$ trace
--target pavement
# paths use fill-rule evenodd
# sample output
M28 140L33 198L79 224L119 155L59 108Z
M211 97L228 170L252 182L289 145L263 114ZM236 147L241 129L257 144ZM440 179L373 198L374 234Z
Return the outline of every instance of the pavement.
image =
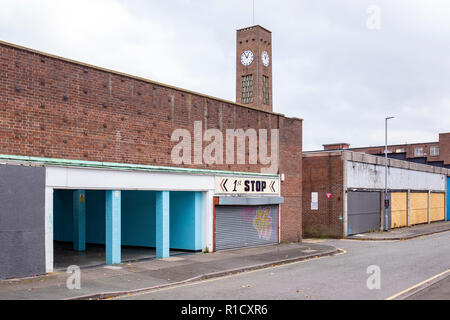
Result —
M0 300L22 299L41 300L82 299L102 299L137 293L154 289L159 289L229 275L242 273L260 269L337 254L341 251L332 245L303 242L234 250L207 254L198 253L173 257L161 260L157 259L127 263L115 266L100 266L81 269L81 289L69 290L66 284L71 274L63 272L57 272L41 276L24 279L17 279L0 281Z
M445 271L428 279L409 288L389 298L389 300L450 300L450 269Z
M432 284L412 295L407 297L405 300L450 300L450 274L447 274L446 277L439 281Z
M426 224L409 227L395 229L385 232L375 232L353 235L348 237L348 239L359 240L366 240L375 241L379 240L383 241L390 240L407 240L415 238L442 232L450 231L450 221L446 221L442 222L437 222L429 224Z

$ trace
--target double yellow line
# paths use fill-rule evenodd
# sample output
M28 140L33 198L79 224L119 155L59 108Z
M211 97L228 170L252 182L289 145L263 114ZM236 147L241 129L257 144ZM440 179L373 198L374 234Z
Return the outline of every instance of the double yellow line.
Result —
M393 300L413 290L417 288L425 285L429 283L438 278L442 277L448 273L450 273L450 269L447 270L430 278L415 285L396 294L386 299L387 300Z

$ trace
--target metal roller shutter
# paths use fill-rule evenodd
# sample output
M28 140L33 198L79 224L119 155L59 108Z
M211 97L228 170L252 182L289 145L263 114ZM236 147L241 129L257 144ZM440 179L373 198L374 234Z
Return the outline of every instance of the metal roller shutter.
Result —
M218 251L222 250L239 248L263 245L274 244L278 244L278 234L279 216L278 205L272 206L216 206L216 248Z
M380 192L348 192L348 234L350 235L372 231L376 231L380 230L381 218L381 197Z

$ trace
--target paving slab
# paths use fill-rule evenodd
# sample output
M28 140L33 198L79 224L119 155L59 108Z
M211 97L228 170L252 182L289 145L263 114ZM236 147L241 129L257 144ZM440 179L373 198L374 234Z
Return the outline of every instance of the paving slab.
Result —
M387 240L406 240L428 235L437 233L450 231L450 221L445 221L441 222L437 222L429 224L426 224L409 227L395 229L385 232L375 232L353 235L348 237L348 239L357 240L371 240L375 241L380 240L386 241Z
M187 255L174 259L158 260L157 259L126 263L119 265L114 268L103 266L81 269L81 290L71 290L67 288L66 283L70 275L64 272L57 272L42 276L25 279L4 280L0 282L0 300L20 299L43 300L78 299L99 299L126 294L132 292L137 292L218 277L225 275L265 268L270 266L294 262L319 257L337 254L339 250L331 245L303 242L234 250L205 254L199 253Z

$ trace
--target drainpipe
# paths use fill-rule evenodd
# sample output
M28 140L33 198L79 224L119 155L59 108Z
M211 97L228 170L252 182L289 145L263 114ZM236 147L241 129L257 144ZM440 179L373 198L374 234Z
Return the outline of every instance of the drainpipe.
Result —
M343 234L344 232L343 237L346 238L348 237L348 201L347 182L347 164L349 163L345 158L343 155Z

